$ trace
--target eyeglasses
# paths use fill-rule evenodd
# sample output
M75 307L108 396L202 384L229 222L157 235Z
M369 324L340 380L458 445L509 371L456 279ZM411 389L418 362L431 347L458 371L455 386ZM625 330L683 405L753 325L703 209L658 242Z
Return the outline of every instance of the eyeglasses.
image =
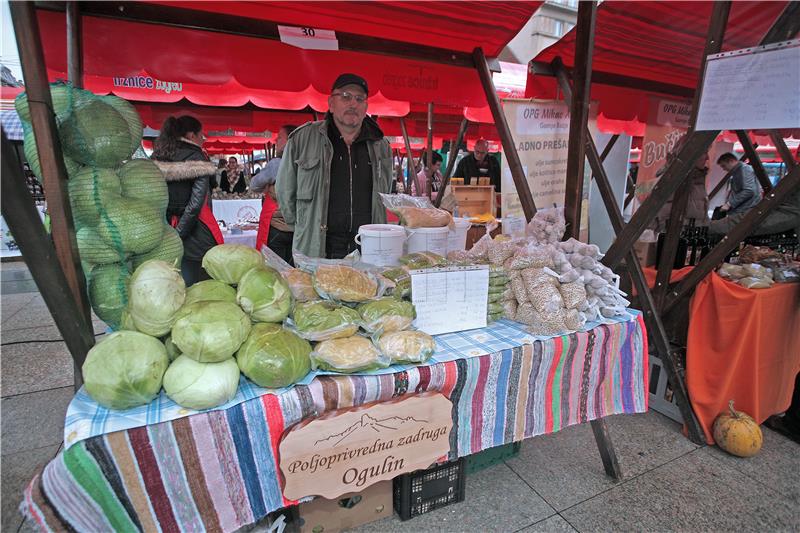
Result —
M332 96L339 96L343 102L349 103L355 100L359 104L364 104L367 100L367 95L362 95L354 94L346 91L339 93L332 93Z

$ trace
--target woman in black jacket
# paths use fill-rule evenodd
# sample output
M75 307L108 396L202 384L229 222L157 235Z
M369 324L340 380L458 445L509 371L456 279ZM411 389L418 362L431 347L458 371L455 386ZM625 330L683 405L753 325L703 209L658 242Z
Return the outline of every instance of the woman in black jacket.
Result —
M183 241L184 251L181 267L181 271L187 286L210 277L202 268L201 263L204 254L212 247L223 242L221 233L208 203L211 179L215 176L215 167L201 148L205 139L202 130L202 124L194 117L186 115L179 117L169 117L164 123L154 146L152 157L164 174L168 184L169 200L166 214L168 222L176 229Z

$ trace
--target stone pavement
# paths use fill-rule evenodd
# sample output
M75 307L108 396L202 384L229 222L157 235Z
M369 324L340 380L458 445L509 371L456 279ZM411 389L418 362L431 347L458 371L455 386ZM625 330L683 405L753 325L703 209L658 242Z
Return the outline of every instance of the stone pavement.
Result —
M679 425L653 411L641 415L609 417L608 424L623 469L624 479L617 484L605 476L589 424L569 428L557 433L525 441L519 456L468 477L466 500L403 523L395 517L357 528L357 532L430 531L474 532L603 531L800 531L800 446L764 427L764 449L752 459L733 458L715 447L696 447L681 434ZM17 511L22 491L37 469L50 460L61 447L64 414L72 395L73 372L71 358L23 262L1 264L2 322L0 368L2 391L1 418L2 533L34 530ZM105 330L101 322L95 319L95 333Z

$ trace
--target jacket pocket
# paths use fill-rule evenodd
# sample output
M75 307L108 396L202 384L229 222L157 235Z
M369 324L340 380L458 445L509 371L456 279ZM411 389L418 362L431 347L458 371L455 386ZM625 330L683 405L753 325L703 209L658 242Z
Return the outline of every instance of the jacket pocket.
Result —
M298 167L297 172L297 200L312 200L319 187L321 180L321 169L320 158L311 158L303 160L297 160Z

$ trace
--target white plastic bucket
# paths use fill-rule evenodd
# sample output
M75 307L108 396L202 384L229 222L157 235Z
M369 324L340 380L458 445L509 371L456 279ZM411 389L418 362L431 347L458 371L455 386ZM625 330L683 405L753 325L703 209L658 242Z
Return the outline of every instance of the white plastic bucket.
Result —
M432 252L443 256L447 255L449 229L445 226L440 228L413 228L415 229L406 228L407 237L407 253L422 252Z
M364 262L377 266L395 266L399 264L399 258L403 255L406 236L404 229L400 226L388 224L371 224L360 226L354 241L361 246L361 257Z
M455 229L448 231L448 244L447 248L448 252L453 251L462 251L466 249L467 233L471 226L471 222L467 219L461 218L454 218Z

